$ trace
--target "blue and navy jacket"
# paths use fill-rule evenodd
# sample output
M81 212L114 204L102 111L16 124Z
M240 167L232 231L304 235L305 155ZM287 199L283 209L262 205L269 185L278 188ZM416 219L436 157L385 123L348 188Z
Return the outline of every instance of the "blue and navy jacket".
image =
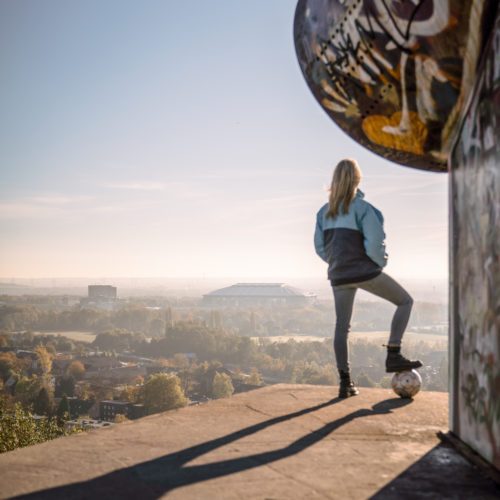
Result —
M316 252L328 265L328 278L334 286L344 284L365 281L373 278L380 274L387 263L388 256L385 250L385 235L383 227L384 220L381 212L364 200L364 193L358 189L354 199L350 205L348 213L344 214L341 204L339 214L334 218L326 217L329 207L328 203L323 206L317 214L314 240Z

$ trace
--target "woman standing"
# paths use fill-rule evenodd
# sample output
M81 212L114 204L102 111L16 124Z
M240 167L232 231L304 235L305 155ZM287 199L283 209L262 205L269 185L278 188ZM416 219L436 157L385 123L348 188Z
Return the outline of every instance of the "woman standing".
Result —
M314 239L316 252L328 265L328 278L332 285L335 303L336 319L334 346L336 361L340 377L339 397L343 398L355 395L359 393L351 379L348 356L348 335L356 290L360 288L392 302L397 308L393 317L387 349L386 372L397 372L422 367L421 361L410 361L400 353L401 341L410 316L413 300L409 294L394 280L381 270L387 265L387 254L385 250L385 234L383 228L383 217L380 211L364 200L364 194L358 187L361 180L361 171L356 161L351 159L344 159L339 162L335 169L332 180L329 201L317 213L316 226Z

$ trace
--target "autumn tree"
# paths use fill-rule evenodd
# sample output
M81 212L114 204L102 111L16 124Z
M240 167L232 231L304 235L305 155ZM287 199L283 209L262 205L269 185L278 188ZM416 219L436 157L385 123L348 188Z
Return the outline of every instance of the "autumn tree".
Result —
M255 368L253 368L250 375L247 380L247 383L253 385L262 385L262 378L260 372Z
M75 348L75 344L69 339L65 337L58 336L57 338L56 345L56 350L60 352L72 352Z
M98 334L94 340L92 345L104 351L111 351L115 350L119 352L130 349L130 341L133 336L128 332L123 330L117 329L112 330L103 332Z
M216 373L222 369L222 365L219 361L214 361L209 363L207 362L202 363L196 367L193 374L193 378L196 383L199 394L207 397L212 395L213 385L213 381Z
M230 376L225 373L221 373L217 372L214 377L212 385L212 397L217 399L231 396L234 392L234 388Z
M125 416L127 415L121 414L117 414L114 419L114 423L122 423L128 421L130 420Z
M7 409L0 399L0 419L2 423L0 426L0 453L6 452L18 448L43 442L57 437L75 432L66 430L57 425L56 421L49 419L43 419L37 423L30 412L22 408L21 404L16 404L13 409Z
M0 353L0 376L3 380L7 380L12 373L18 366L17 358L15 354L11 352L6 352L4 353Z
M51 415L53 402L48 390L44 387L42 387L39 392L33 404L33 410L35 414L40 415L44 415L48 416Z
M21 377L17 383L15 389L15 397L17 401L21 403L26 407L27 407L33 404L43 386L43 379L35 375L32 377Z
M57 383L55 392L57 397L61 397L65 395L69 397L73 397L75 389L75 380L72 375L68 375L60 378Z
M81 380L83 377L85 373L85 368L82 362L77 360L71 362L68 366L67 371L67 375L71 376L76 380Z
M188 402L182 390L179 378L170 374L160 373L151 376L145 383L141 390L140 398L144 405L148 414L156 413L185 406Z
M89 383L80 383L77 387L75 384L74 396L80 399L84 400L93 399L92 396Z
M35 350L38 357L38 362L41 370L43 374L47 374L51 372L52 366L52 357L45 347L41 346L37 346Z
M127 401L133 403L137 401L139 394L139 388L134 386L129 385L125 386L124 386L119 395L119 399L122 401Z
M138 376L134 377L131 383L135 386L140 386L144 384L144 377L141 375L136 375Z
M68 400L66 396L67 395L64 395L61 400L58 406L56 414L59 425L63 425L65 421L69 419L70 417L70 409Z
M54 343L50 342L44 345L47 351L51 357L53 359L57 352L56 348Z
M173 362L173 366L178 369L186 369L190 366L190 362L188 357L184 354L180 353L178 353L174 355Z
M180 380L182 389L185 394L187 394L191 391L194 380L194 368L188 368L177 371L177 375Z

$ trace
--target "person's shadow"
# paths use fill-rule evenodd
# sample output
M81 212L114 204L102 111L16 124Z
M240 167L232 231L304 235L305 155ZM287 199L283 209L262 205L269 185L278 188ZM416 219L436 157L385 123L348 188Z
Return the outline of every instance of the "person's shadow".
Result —
M157 499L168 492L179 487L229 475L261 466L296 454L315 444L342 426L358 418L380 414L388 414L393 410L409 404L411 400L396 398L387 399L374 405L371 409L360 409L327 424L317 430L311 432L282 448L256 453L251 455L198 465L184 466L189 462L211 451L272 426L324 408L343 401L337 398L330 401L289 414L273 418L226 435L155 459L118 470L90 480L52 488L16 497L26 499L66 499L111 498L139 498L147 500Z

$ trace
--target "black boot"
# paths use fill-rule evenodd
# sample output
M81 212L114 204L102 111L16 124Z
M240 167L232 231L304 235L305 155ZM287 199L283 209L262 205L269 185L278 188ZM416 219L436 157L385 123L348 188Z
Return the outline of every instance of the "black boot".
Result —
M350 372L346 372L339 370L340 379L339 388L339 398L346 398L352 396L358 395L359 393L358 389L355 386L350 377Z
M400 352L400 346L387 346L386 372L389 373L398 372L420 368L422 364L419 360L412 361L404 357Z

